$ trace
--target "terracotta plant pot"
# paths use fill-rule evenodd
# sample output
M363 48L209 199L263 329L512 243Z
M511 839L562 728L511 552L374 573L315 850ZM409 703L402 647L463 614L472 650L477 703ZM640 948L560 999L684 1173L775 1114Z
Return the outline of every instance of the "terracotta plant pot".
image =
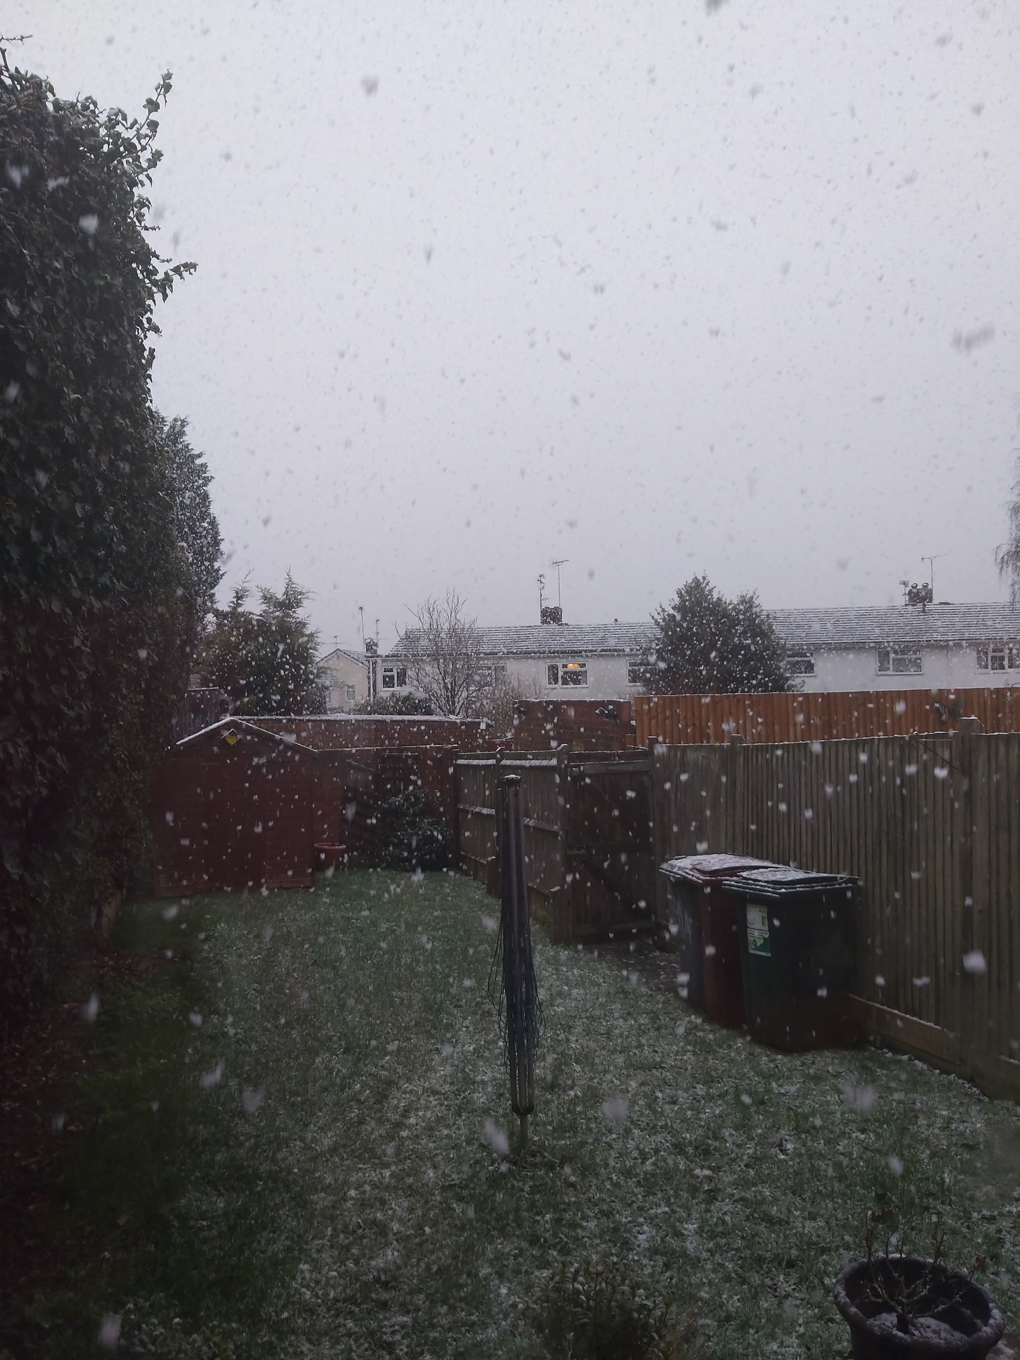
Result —
M345 844L323 843L316 843L315 847L316 869L321 871L334 869L342 862L347 852L347 848Z
M937 1262L911 1256L890 1256L855 1262L842 1272L834 1287L834 1301L850 1328L854 1360L983 1360L1000 1339L1005 1326L1001 1308L987 1291L965 1275ZM906 1332L897 1328L897 1314L889 1300L903 1294L904 1288L913 1295Z

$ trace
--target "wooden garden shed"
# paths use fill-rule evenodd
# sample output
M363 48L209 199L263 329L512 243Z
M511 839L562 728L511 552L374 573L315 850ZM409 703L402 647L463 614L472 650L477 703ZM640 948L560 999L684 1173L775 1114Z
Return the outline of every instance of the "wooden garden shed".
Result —
M238 718L226 718L176 743L155 778L151 807L155 854L154 890L157 896L187 895L214 890L243 891L263 888L309 887L313 884L316 752L287 737L271 733Z

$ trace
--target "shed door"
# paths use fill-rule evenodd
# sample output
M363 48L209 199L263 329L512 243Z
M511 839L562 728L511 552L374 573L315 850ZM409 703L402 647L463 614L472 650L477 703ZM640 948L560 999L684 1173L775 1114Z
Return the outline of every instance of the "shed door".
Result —
M224 889L238 891L261 886L264 879L267 793L266 756L242 746L226 756L228 777L223 780L217 817L218 833L210 845L210 876L216 878Z

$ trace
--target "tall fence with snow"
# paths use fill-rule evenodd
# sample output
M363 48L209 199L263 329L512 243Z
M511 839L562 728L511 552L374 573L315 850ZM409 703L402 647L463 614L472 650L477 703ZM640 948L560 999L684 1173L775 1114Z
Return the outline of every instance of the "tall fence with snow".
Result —
M655 859L661 862L676 855L713 851L748 854L820 871L851 873L863 879L856 1007L860 1024L972 1079L989 1091L1020 1096L1020 764L1020 733L983 734L975 719L960 719L956 735L904 736L772 744L655 745L652 757Z
M635 745L645 748L651 738L668 744L725 742L733 734L749 742L786 742L862 738L957 730L961 714L977 716L986 732L1020 732L1020 691L1005 687L955 689L801 693L647 695L634 700Z

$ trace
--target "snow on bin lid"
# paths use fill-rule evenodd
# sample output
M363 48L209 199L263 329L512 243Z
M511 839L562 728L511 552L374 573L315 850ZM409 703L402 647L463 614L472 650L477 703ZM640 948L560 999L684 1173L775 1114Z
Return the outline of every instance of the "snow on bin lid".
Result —
M681 878L690 881L700 881L731 877L744 871L757 870L773 867L772 862L758 858L721 853L677 857L662 864L658 871L673 879Z
M726 882L725 887L741 892L758 891L771 894L794 891L809 891L838 886L850 888L858 885L859 880L849 875L821 873L803 870L789 866L772 865L768 867L745 870Z

